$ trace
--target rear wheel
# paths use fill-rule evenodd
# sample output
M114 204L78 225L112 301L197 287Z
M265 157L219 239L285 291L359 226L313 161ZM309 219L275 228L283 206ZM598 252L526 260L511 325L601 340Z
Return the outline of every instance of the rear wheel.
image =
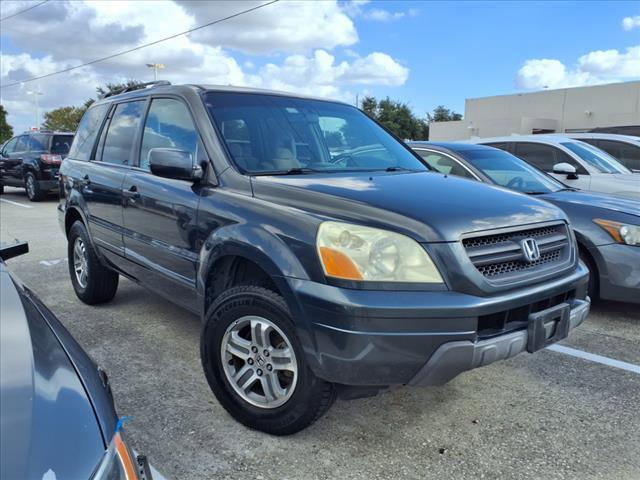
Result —
M308 366L290 314L283 298L275 292L256 286L240 286L231 288L220 295L209 309L201 338L201 359L209 385L224 408L237 420L249 427L274 435L285 435L292 434L307 427L325 413L335 400L333 385L316 377Z
M32 172L28 172L25 176L25 188L28 199L33 202L42 200L46 194L42 190L35 176Z
M105 267L100 263L90 242L88 233L82 221L76 221L72 226L68 235L68 261L69 271L74 290L79 299L88 304L96 304L108 302L114 297L118 286L119 274Z

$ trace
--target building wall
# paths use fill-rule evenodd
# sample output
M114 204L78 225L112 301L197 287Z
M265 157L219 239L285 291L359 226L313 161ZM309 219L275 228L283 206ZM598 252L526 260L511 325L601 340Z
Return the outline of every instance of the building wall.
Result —
M533 129L547 129L563 132L569 130L586 130L597 127L640 124L640 81L594 86L563 89L472 99L466 99L464 120L457 122L438 122L430 125L430 140L451 140L466 139L473 136L484 137L533 133Z

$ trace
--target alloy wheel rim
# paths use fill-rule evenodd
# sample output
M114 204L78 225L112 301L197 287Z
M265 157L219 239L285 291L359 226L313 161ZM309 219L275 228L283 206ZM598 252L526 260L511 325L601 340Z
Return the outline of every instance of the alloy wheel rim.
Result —
M35 194L35 188L34 181L32 176L28 176L27 179L27 192L29 196L29 197L33 197Z
M86 288L87 284L88 271L86 249L85 245L82 239L79 237L74 241L73 254L73 262L76 279L81 288Z
M232 323L227 329L223 337L221 347L221 358L225 376L236 393L244 400L254 406L267 409L277 408L289 400L295 389L298 377L297 359L291 343L282 330L269 320L259 316L244 316Z

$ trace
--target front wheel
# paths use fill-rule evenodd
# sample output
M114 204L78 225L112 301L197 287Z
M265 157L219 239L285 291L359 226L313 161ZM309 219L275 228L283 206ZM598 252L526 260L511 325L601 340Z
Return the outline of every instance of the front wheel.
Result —
M580 254L580 259L584 262L587 267L589 271L588 294L592 301L594 302L598 299L599 291L598 285L599 275L597 268L591 258L589 257L581 251Z
M68 235L68 261L69 271L74 290L79 299L90 305L108 302L114 297L118 286L119 275L101 264L90 242L89 235L84 224L80 221L76 221L72 226Z
M333 385L316 377L308 366L289 311L283 298L273 291L258 286L240 286L231 288L219 296L208 311L201 338L201 358L206 377L211 388L223 407L237 420L247 426L274 435L288 435L304 429L325 413L335 400Z

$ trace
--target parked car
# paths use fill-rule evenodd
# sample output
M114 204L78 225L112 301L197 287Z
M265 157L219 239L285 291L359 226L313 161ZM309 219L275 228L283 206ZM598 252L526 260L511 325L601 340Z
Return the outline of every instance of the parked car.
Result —
M589 297L611 300L640 303L640 203L634 200L603 194L582 191L570 188L505 151L485 146L459 143L411 142L410 146L432 167L444 174L455 175L500 186L533 196L552 203L561 208L568 216L576 235L580 256L590 270Z
M640 137L605 133L564 133L563 136L588 143L606 152L616 159L630 170L640 172Z
M0 192L4 192L4 186L24 187L30 201L41 201L49 192L58 190L58 171L61 161L67 155L73 140L73 133L40 131L41 132L31 132L16 136L7 141L0 150Z
M144 456L134 456L126 441L116 413L107 374L98 367L53 314L37 297L34 293L7 270L4 261L28 251L26 242L0 247L0 331L0 477L7 480L20 479L54 479L131 480L152 478Z
M515 155L535 167L551 175L569 186L583 190L606 193L632 198L636 200L640 199L640 176L632 173L629 169L605 152L584 142L554 135L527 135L515 136L471 139L468 143L482 144L502 149Z
M533 352L562 338L583 321L591 306L587 294L588 270L578 259L575 238L563 213L554 205L502 189L429 171L415 153L355 107L347 104L281 93L229 87L156 85L108 97L93 104L83 117L70 152L61 167L60 223L67 238L70 277L77 296L88 305L112 300L121 274L202 316L201 357L207 380L221 404L242 424L281 436L303 429L327 411L337 394L347 398L370 395L392 384L432 385L444 383L464 371L526 351ZM332 155L326 140L331 135L334 153L338 136L344 151Z
M640 125L627 125L623 126L600 127L594 128L589 131L591 133L606 133L624 135L628 135L633 136L640 137Z

